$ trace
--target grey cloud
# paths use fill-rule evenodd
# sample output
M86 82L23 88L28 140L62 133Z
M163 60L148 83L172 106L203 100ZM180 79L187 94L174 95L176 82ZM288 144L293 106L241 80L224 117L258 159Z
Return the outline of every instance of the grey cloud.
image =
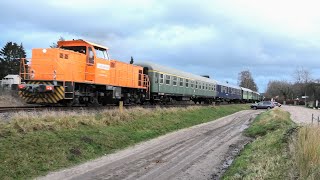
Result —
M237 22L229 16L224 16L222 12L208 1L199 2L195 1L186 1L182 3L175 1L166 1L156 2L151 9L138 5L130 7L114 3L97 4L94 9L86 8L78 8L76 3L73 8L53 5L45 1L28 0L19 2L9 1L0 1L1 10L0 13L1 20L0 29L0 40L2 44L10 40L24 43L27 49L44 46L46 47L62 35L72 38L85 38L111 47L111 56L117 59L129 62L131 56L138 60L150 60L160 64L166 65L197 74L208 74L217 79L223 81L227 80L231 83L237 83L237 75L241 70L248 69L255 75L259 88L263 91L266 87L268 79L291 78L286 75L292 73L294 68L302 64L314 72L320 67L318 60L320 56L318 47L310 45L308 41L293 39L265 31L261 31ZM173 27L181 27L185 29L187 36L177 34L159 34L168 31ZM272 27L268 30L272 32Z

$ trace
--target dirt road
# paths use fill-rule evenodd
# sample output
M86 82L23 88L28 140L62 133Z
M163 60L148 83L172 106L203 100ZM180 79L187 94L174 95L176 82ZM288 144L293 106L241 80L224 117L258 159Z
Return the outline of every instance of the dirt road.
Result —
M248 110L236 113L219 119L215 121L199 125L172 133L166 135L137 145L110 155L105 156L99 159L68 169L58 172L57 171L39 179L133 179L216 179L220 176L224 166L230 162L230 156L232 156L250 140L241 134L241 133L260 111Z
M307 108L302 106L292 106L285 105L281 106L282 109L289 112L292 115L290 116L293 121L299 124L303 125L307 124L311 124L312 122L312 114L313 114L315 118L313 123L315 124L319 123L317 121L318 115L320 118L320 110Z

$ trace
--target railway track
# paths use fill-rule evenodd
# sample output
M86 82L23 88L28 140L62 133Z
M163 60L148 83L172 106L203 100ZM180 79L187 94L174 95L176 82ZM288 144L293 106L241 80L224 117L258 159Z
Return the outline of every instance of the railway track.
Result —
M85 110L96 110L94 111L100 110L117 109L120 107L115 105L110 105L108 106L101 106L95 107L91 106L87 107L83 106L76 107L58 106L26 106L6 107L0 107L0 113L8 113L26 111L24 112L41 111L66 111ZM207 104L168 104L166 105L124 105L124 109L127 109L139 107L151 109L154 108L161 108L180 107L200 106L211 106Z

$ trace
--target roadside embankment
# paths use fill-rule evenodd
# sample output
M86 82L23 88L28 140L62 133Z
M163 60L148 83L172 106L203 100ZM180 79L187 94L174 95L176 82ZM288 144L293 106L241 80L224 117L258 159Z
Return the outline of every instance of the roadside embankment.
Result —
M310 125L305 124L311 122L311 113L307 116L305 113L306 110L300 111L301 107L288 107L283 110L279 108L263 113L257 117L253 124L245 131L245 135L256 138L253 142L247 145L224 175L222 179L318 179L320 176L320 126L308 124ZM296 123L301 123L306 126L297 126L290 118L294 118ZM283 111L289 109L289 112ZM309 118L302 118L306 116Z
M111 110L92 112L52 112L34 113L36 114L21 112L13 115L11 120L0 124L0 166L0 179L24 179L44 175L51 171L75 165L116 151L137 143L143 141L180 129L211 121L242 110L248 109L248 105L231 105L227 106L205 107L175 108L168 108L146 109L138 108L126 110L122 113L116 110Z
M223 179L291 179L294 174L292 174L293 157L291 155L288 148L291 134L296 127L296 126L290 119L290 114L277 108L266 112L259 115L248 129L246 129L245 134L256 139L245 147L226 172L223 177Z

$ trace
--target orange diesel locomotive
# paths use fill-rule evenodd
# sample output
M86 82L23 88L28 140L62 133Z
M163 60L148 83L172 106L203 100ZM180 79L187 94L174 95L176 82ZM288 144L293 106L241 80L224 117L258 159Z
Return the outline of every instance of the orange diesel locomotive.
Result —
M143 67L138 66L110 59L108 53L108 48L100 45L83 40L71 40L67 41L58 41L58 48L38 49L33 49L30 63L26 64L24 59L21 62L21 70L20 75L25 80L25 84L19 84L19 94L27 103L48 104L62 104L66 105L91 104L110 104L117 103L120 99L127 103L141 103L149 98L149 79L147 75L143 73Z

